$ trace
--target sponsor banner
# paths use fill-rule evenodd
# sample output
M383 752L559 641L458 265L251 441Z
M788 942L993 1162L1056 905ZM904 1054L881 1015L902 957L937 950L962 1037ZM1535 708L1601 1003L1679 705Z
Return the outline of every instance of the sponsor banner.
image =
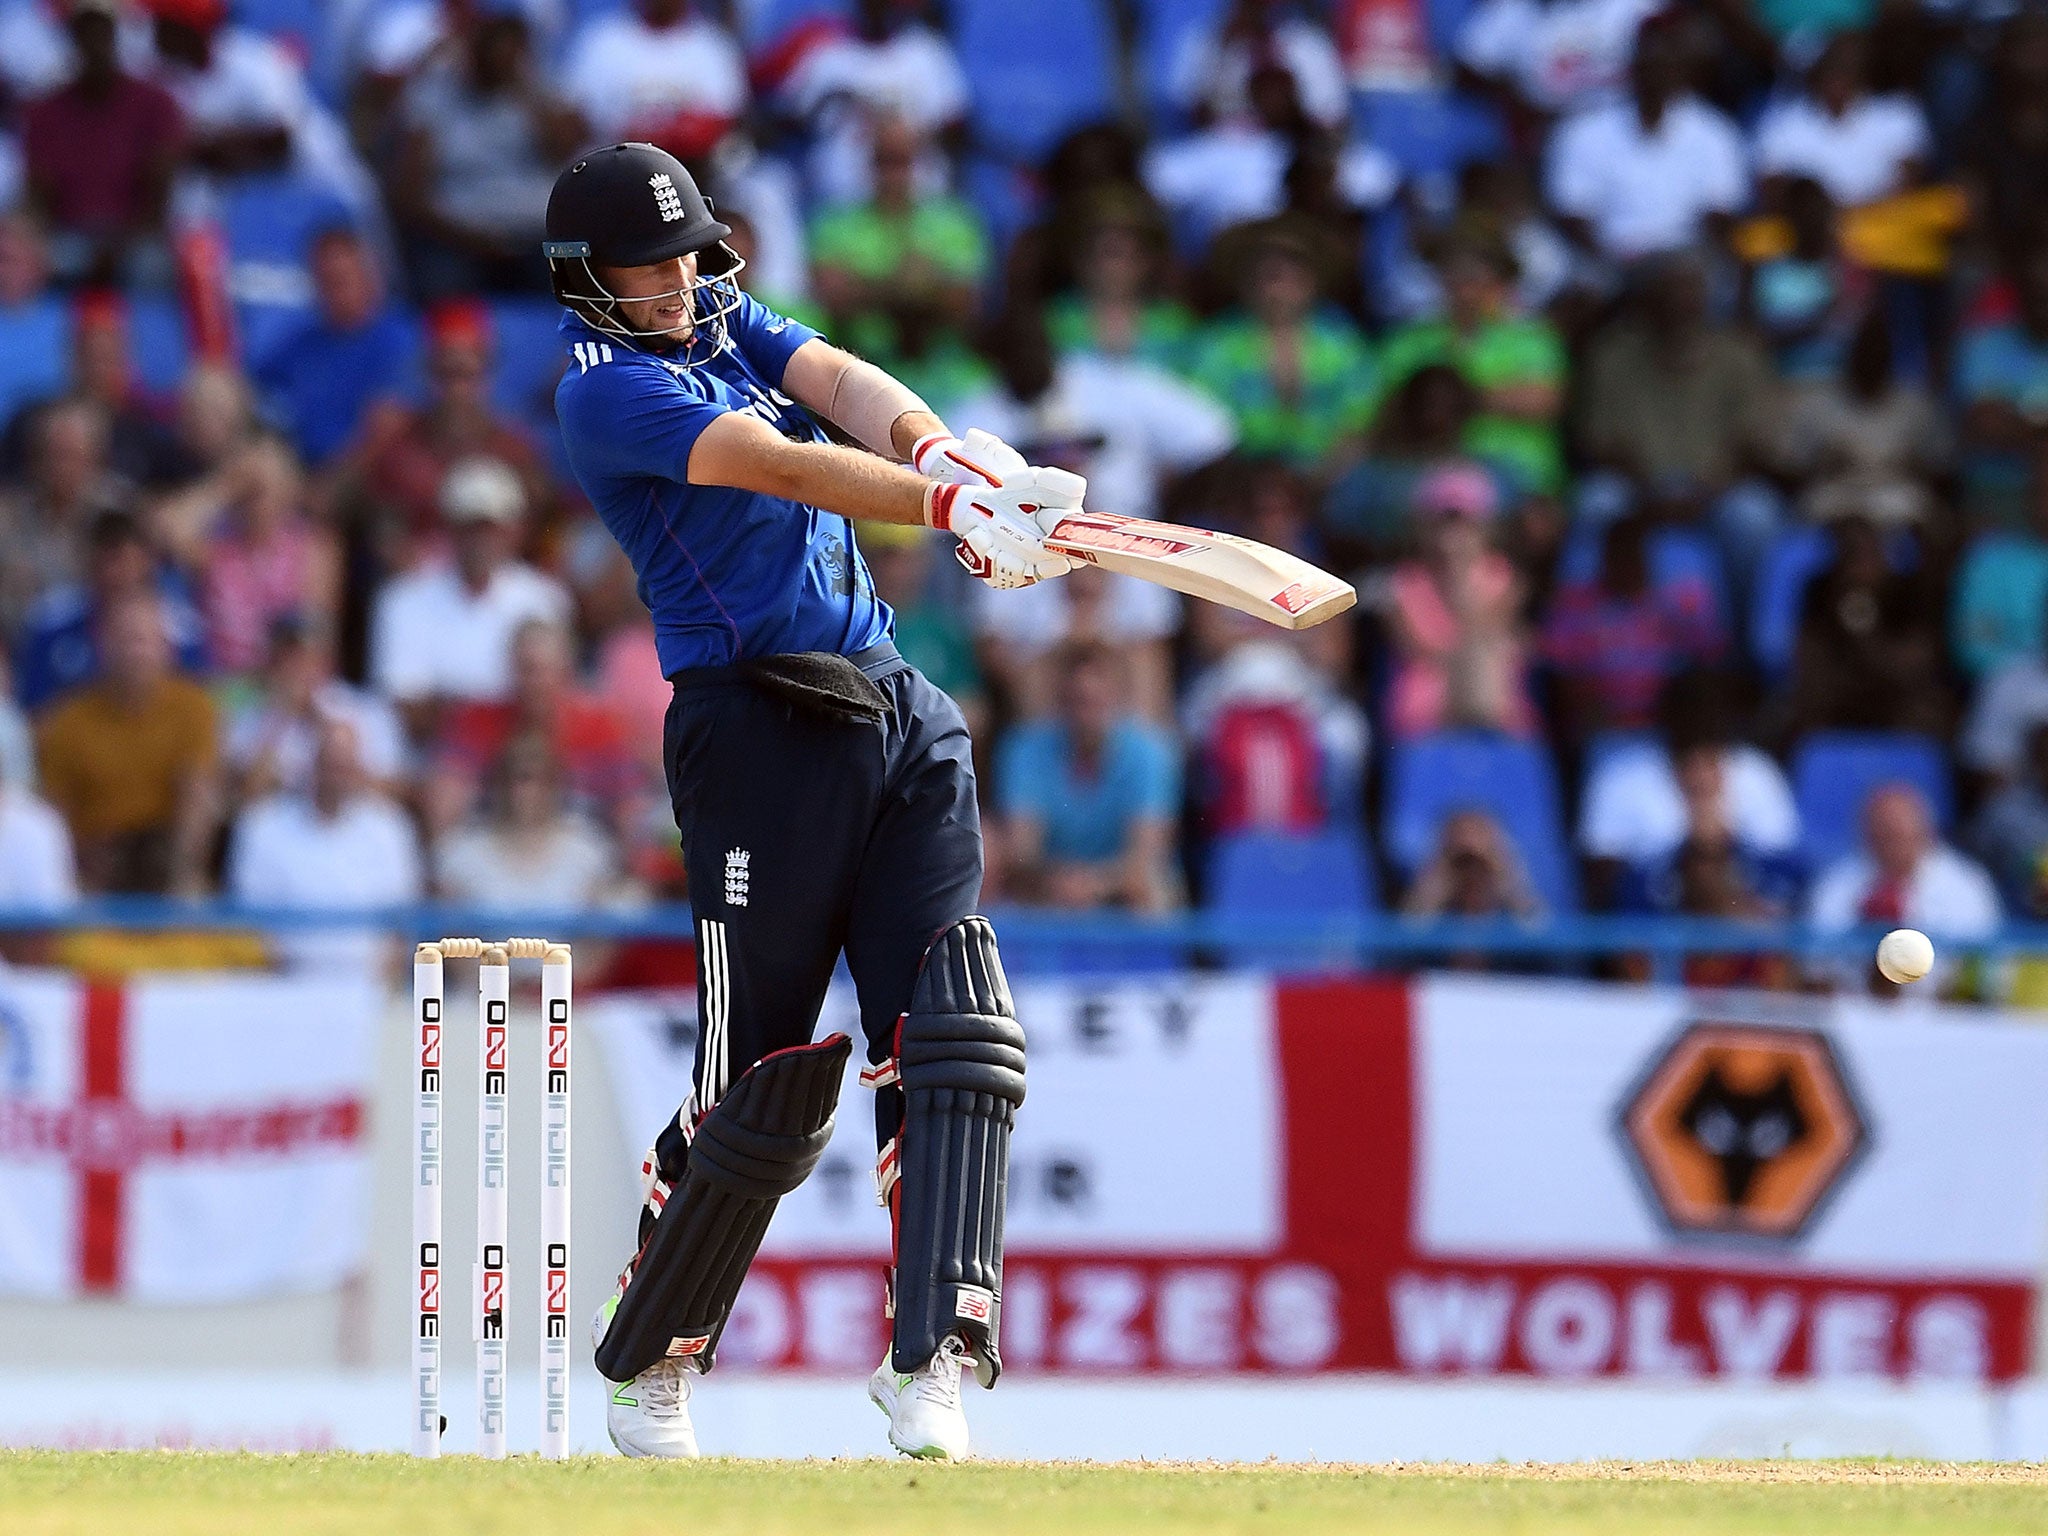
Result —
M374 1031L384 1000L374 985L258 976L163 976L113 985L42 973L0 972L0 1293L45 1298L111 1293L146 1302L212 1302L331 1287L363 1267L367 1243L368 1149L365 1131Z
M1031 1038L1030 1097L1019 1118L1002 1322L1006 1362L1022 1372L1283 1374L1359 1371L1676 1381L1885 1378L1932 1382L2007 1380L2027 1370L2036 1278L2048 1253L2048 1033L1973 1012L1454 978L1277 983L1211 977L1025 984L1018 999ZM720 1350L735 1367L838 1370L880 1358L886 1227L866 1180L872 1127L850 1084L838 1136L819 1174L782 1208ZM689 1000L617 998L590 1005L634 1124L658 1127L685 1092L694 1028ZM853 1028L850 999L833 995L831 1024Z
M1029 1034L1028 1103L1014 1132L1007 1233L1012 1252L1093 1252L1130 1246L1141 1251L1259 1253L1282 1238L1279 1085L1272 1035L1272 989L1263 979L1235 977L1132 982L1026 981L1015 992ZM813 1177L782 1203L763 1249L769 1255L888 1257L889 1226L876 1198L873 1095L856 1081L865 1056L858 1048L850 1060L833 1140ZM629 1133L647 1145L689 1095L697 1031L694 997L686 993L595 996L578 1011L603 1045ZM857 1005L850 989L832 990L818 1032L841 1030L861 1039Z

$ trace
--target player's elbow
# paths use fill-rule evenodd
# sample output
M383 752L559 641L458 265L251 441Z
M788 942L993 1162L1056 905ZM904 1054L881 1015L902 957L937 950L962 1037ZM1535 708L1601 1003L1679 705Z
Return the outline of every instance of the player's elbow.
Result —
M803 501L810 478L801 445L788 441L761 422L734 414L722 417L700 436L689 458L688 477L691 484L725 486L771 496Z

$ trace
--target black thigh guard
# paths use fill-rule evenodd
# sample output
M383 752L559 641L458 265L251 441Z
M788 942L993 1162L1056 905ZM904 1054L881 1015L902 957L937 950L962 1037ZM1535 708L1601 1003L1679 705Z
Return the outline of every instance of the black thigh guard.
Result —
M929 948L898 1031L895 1067L905 1106L892 1199L896 1231L892 1360L897 1372L913 1372L932 1357L946 1333L959 1332L970 1345L983 1386L992 1385L1001 1368L998 1344L1004 1216L1010 1136L1016 1110L1025 1098L1025 1043L987 919L973 915L943 931Z
M642 1248L595 1358L598 1369L609 1381L627 1382L664 1356L687 1357L708 1373L719 1336L780 1198L799 1186L817 1164L832 1134L835 1108L852 1042L842 1033L819 1042L771 1053L747 1069L695 1127L681 1181L670 1194Z

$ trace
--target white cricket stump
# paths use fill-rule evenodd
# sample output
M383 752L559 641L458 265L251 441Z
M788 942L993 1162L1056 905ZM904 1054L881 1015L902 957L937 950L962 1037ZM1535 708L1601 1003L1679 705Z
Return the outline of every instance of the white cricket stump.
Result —
M445 958L475 958L478 962L477 1230L471 1281L472 1332L476 1348L477 1453L490 1460L507 1455L506 1335L510 1209L508 1064L511 1014L511 960L541 960L542 1142L540 1291L546 1319L542 1353L542 1455L555 1459L569 1455L569 1288L571 1156L571 1050L572 968L570 947L537 939L450 938L416 947L414 973L415 1039L414 1231L416 1306L412 1349L414 1399L410 1443L414 1455L439 1456L442 1418L442 1200L444 1161L444 1111L442 1061Z

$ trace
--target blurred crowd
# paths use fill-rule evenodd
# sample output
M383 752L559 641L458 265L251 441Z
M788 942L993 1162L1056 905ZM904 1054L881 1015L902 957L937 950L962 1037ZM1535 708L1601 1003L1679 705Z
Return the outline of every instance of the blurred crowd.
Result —
M570 906L686 894L660 779L664 685L630 572L564 471L550 398L562 362L537 244L552 175L580 145L643 137L683 157L733 226L754 294L898 373L947 418L1089 476L1091 506L1231 529L1295 551L1356 581L1358 610L1298 636L1091 569L1016 595L978 590L921 531L862 532L905 653L966 707L979 737L992 899L1079 909L1399 910L1522 917L1572 909L1912 925L1963 938L2048 912L2048 10L2006 0L193 0L189 0L0 0L0 901L60 903L75 891L207 894L318 907L411 899ZM1693 979L1801 984L1789 960L1703 956Z

